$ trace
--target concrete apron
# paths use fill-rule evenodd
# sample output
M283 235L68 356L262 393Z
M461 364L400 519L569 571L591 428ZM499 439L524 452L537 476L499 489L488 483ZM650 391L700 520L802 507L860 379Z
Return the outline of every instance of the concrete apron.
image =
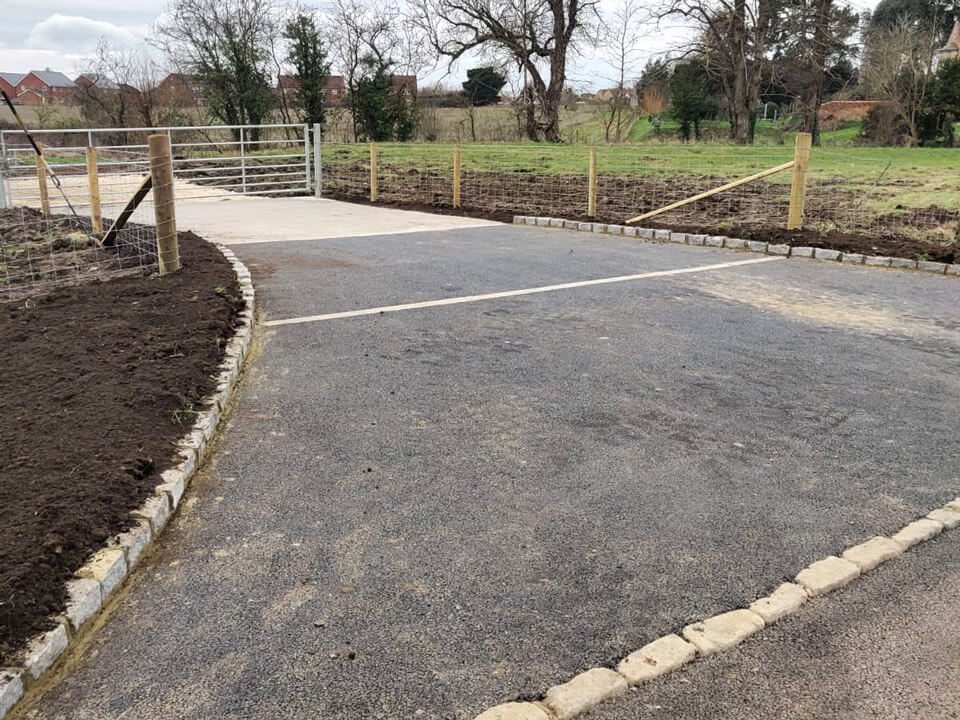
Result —
M208 239L226 244L238 244L368 236L491 226L501 224L487 220L384 208L310 197L266 198L255 196L234 196L207 202L185 202L177 205L178 229L191 230Z

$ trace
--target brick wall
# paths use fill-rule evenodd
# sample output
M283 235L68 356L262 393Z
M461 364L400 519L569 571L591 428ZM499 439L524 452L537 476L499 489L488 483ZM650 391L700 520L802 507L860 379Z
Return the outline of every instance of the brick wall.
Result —
M864 101L827 101L821 105L819 115L820 121L862 121L872 107L885 104L885 101L875 100L866 100Z

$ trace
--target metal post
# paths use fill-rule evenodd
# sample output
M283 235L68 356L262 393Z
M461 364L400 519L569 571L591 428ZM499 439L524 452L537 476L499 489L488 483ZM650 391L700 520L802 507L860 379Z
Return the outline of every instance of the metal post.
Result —
M5 134L0 130L0 209L5 209L8 207L5 172L7 164L7 158L5 138Z
M308 194L311 189L311 173L310 132L310 128L308 124L304 124L303 128L304 136L304 159L305 181L305 190Z
M244 127L240 127L240 142L241 176L241 191L244 195L246 192L246 178L245 155L245 134Z
M169 135L155 134L148 137L154 207L158 248L159 274L163 275L180 269L179 247L176 226L172 155Z
M314 166L315 182L314 187L315 193L315 197L320 198L322 194L322 157L321 153L322 139L322 131L319 123L314 123L314 130L313 148L314 156Z

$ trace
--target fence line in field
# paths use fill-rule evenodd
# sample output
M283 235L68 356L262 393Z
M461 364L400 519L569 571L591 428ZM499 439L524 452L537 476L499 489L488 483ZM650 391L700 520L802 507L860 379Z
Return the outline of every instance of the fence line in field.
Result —
M511 214L535 214L618 222L713 189L730 182L794 160L794 149L782 147L666 146L574 146L479 144L456 146L421 143L387 143L375 145L323 143L321 165L323 195L336 198L447 208L505 217ZM934 239L952 236L958 218L956 197L947 208L924 204L919 191L912 207L902 208L903 181L891 179L889 163L836 150L815 148L810 152L803 203L803 228L821 233L842 232L921 236ZM787 229L795 180L789 171L766 177L658 215L653 221L665 226L693 226L715 230Z

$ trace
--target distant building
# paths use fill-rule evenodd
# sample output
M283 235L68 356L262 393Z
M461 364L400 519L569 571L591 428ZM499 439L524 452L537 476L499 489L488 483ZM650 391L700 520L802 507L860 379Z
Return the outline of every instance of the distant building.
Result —
M31 71L22 77L16 85L16 92L18 101L25 105L56 104L66 104L73 101L76 84L64 74L47 69L42 71Z
M17 96L17 92L16 88L23 75L22 73L18 73L0 72L0 87L10 98L10 99L15 101Z
M335 106L342 104L346 91L345 77L337 75L329 75L324 88L324 100L327 105ZM300 86L299 76L282 74L278 76L277 93L285 95L290 100L295 101L299 98Z
M942 62L946 60L960 60L960 20L956 20L951 33L945 46L937 50L934 57L934 64L938 66Z
M629 99L631 106L637 105L637 95L635 87L627 86L621 88L616 87L603 89L599 90L593 97L594 100L605 103L613 100L618 97L622 98Z
M74 82L77 87L85 90L94 87L106 91L119 91L121 86L111 79L101 74L95 73L85 73L77 77Z
M337 106L342 104L347 93L345 78L339 75L330 75L324 87L324 102L331 106ZM280 74L278 78L276 89L278 95L282 94L290 100L297 101L300 90L300 82L298 76ZM418 91L416 75L391 75L391 83L394 91L405 94L412 99L416 99Z
M391 80L392 86L395 92L407 94L410 99L415 99L417 96L417 79L415 75L391 75Z
M169 73L157 87L158 96L164 103L179 107L202 107L205 103L202 85L195 76L178 73Z

